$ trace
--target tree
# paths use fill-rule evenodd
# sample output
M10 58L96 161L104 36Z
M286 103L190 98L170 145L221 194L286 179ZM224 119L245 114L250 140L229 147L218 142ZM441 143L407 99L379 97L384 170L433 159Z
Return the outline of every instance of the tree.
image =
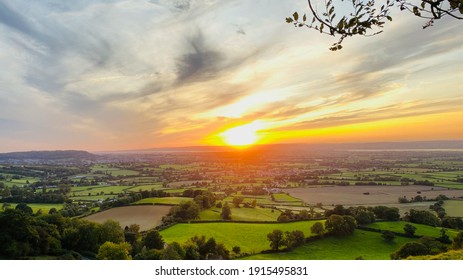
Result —
M423 28L431 27L435 21L445 17L450 17L459 20L463 20L463 1L457 0L384 0L354 0L342 3L338 1L329 0L324 2L324 7L318 8L315 0L308 0L309 13L301 16L296 12L290 17L286 17L286 22L292 24L296 27L304 27L315 30L323 34L340 38L329 49L333 51L342 49L342 43L345 38L355 36L372 36L381 33L386 22L392 20L392 11L395 6L402 11L408 11L414 16L426 19Z
M387 241L388 242L392 242L396 237L396 236L393 232L388 230L384 230L382 233L382 235L383 239Z
M286 245L283 232L280 230L273 230L272 232L267 235L267 238L270 242L270 246L272 249L273 250L278 251L280 247Z
M102 260L130 260L131 258L129 254L130 249L130 245L129 244L125 242L118 244L108 241L101 245L98 251L97 258L97 259Z
M221 213L221 216L223 220L230 220L231 218L231 209L228 203L227 202L223 205Z
M164 260L181 260L185 258L185 252L181 245L177 242L172 242L162 251L161 255L161 259Z
M163 238L157 230L149 230L143 239L143 243L146 248L151 249L160 249L164 248L164 242Z
M257 206L257 202L256 199L253 199L251 203L251 207L254 208Z
M129 242L132 246L135 244L140 236L140 226L137 224L131 224L130 226L126 226L124 230L124 235L125 241Z
M459 231L457 235L453 238L452 247L452 249L457 250L462 249L463 247L463 231Z
M198 246L190 240L191 241L189 241L183 245L183 248L185 252L185 260L200 260L201 258L198 248Z
M31 207L30 207L25 203L19 203L15 208L15 209L23 212L24 213L29 214L27 215L32 215L33 211Z
M240 246L234 246L232 249L232 250L236 255L240 254L241 250Z
M311 228L311 233L315 234L319 236L323 237L324 233L325 233L325 229L322 223L321 222L317 222L313 224Z
M310 217L310 215L308 211L306 210L302 210L299 212L299 216L300 220L308 220Z
M170 211L170 215L171 215L176 219L183 221L194 220L198 218L199 218L200 207L194 202L192 201L186 201L188 202L183 202L181 203L177 206L173 207Z
M305 237L303 232L299 230L288 232L290 231L285 231L286 243L288 247L288 248L292 249L300 246L304 244L305 242Z
M410 237L413 237L415 233L417 228L414 226L410 224L406 224L403 229L404 229L405 234Z
M232 202L235 208L240 208L240 204L244 201L244 198L240 196L236 196L234 197Z
M373 212L369 211L358 211L355 217L356 220L359 225L366 225L375 222L375 217Z
M332 215L326 220L325 225L325 229L333 234L337 236L346 236L354 233L354 231L357 226L355 219L351 216L348 215L342 216L334 214L335 215Z
M101 243L108 241L115 243L119 243L124 242L124 233L119 223L113 220L107 220L101 225L100 230L100 237Z
M436 239L442 243L446 244L450 244L452 243L452 239L451 241L450 238L446 233L446 232L445 228L441 228L440 233L441 231L441 234L439 238Z
M423 244L419 242L410 242L404 244L395 252L391 254L391 258L395 260L407 258L409 256L413 256L426 255L429 253L429 249Z
M213 259L211 258L213 257L217 259L229 259L230 255L230 251L227 249L223 243L220 243L216 245L216 255L214 256L209 256L208 260L209 259Z
M415 223L428 225L433 226L438 226L440 225L440 221L438 217L434 214L431 212L424 210L418 210L410 209L410 210L407 217L406 218L411 222Z

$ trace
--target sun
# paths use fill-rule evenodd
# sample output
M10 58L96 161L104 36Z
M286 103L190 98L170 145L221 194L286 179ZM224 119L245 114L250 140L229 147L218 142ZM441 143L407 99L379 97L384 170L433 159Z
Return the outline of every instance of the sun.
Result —
M256 143L259 139L257 132L260 128L257 122L252 123L236 127L229 129L222 133L220 135L225 143L231 146L248 146Z

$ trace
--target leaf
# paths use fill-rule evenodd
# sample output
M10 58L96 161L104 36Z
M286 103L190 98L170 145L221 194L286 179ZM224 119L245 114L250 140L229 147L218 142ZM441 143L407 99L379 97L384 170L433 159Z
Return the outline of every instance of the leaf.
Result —
M427 3L423 1L421 4L421 8L424 9L425 9L426 4Z
M390 16L386 16L386 18L390 21L392 21L392 17Z
M458 0L449 0L450 7L453 9L454 9L458 8L459 4L460 1Z
M463 14L463 4L460 4L459 9L460 13Z
M288 17L286 19L287 24L288 23L292 23L293 21L293 19Z
M329 10L329 15L330 15L334 12L335 8L334 7L330 7L332 8Z
M305 13L303 16L303 21L305 22L307 19L307 17Z
M296 11L293 15L294 20L297 21L299 17L298 13Z

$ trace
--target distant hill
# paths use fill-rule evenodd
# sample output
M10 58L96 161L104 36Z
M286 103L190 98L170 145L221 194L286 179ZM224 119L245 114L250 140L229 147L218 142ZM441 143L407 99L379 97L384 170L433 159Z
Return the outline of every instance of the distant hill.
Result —
M70 150L58 150L56 151L32 151L20 152L0 153L0 161L15 160L37 160L41 161L72 160L93 160L99 157L86 151Z

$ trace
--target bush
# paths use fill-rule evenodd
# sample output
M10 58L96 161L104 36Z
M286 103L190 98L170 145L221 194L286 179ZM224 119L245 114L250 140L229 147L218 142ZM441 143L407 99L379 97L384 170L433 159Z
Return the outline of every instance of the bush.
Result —
M397 251L392 254L391 255L391 259L396 260L402 259L406 258L410 256L414 256L425 255L429 254L429 249L423 244L419 242L410 242L402 245Z

